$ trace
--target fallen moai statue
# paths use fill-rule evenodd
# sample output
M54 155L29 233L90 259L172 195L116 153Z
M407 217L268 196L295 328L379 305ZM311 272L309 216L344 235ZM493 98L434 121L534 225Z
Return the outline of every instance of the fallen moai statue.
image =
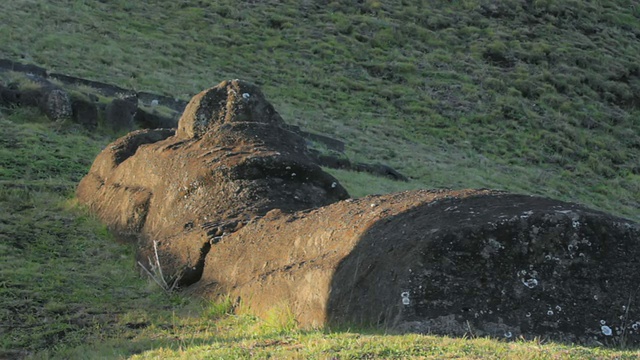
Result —
M515 339L539 337L583 344L640 345L640 227L632 222L574 204L544 198L486 190L424 190L351 200L341 185L308 157L301 137L283 128L284 122L255 85L233 79L194 96L175 129L139 130L115 141L100 154L78 188L78 198L107 223L118 237L138 242L140 260L154 255L154 242L165 274L181 274L174 279L191 293L214 298L232 297L259 315L277 306L287 306L302 326L361 324L383 326L394 330L454 335L473 334Z

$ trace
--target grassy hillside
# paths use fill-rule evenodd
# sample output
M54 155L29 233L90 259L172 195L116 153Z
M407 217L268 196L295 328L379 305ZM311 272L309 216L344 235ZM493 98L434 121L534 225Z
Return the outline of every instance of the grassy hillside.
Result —
M640 7L634 1L360 1L347 7L346 2L312 1L177 1L20 0L0 2L0 57L41 65L55 71L188 99L191 95L226 78L240 78L259 83L286 121L347 141L351 160L388 163L414 179L409 185L377 180L366 175L332 171L356 195L417 187L491 187L579 202L640 221ZM99 151L111 138L89 133L70 124L51 124L34 110L0 108L0 358L33 354L37 358L244 358L273 356L279 358L401 358L636 359L637 351L570 347L544 342L455 339L431 336L386 336L372 331L299 331L284 312L262 321L244 313L229 314L229 304L212 304L176 295L168 296L138 276L130 247L114 243L104 228L73 203L73 189Z
M353 160L387 162L427 187L492 187L580 202L640 220L640 62L640 6L631 0L571 1L360 1L356 4L324 1L147 1L143 2L62 0L54 2L16 1L0 3L0 56L42 65L58 71L141 90L152 90L188 99L193 94L226 78L242 78L260 84L287 121L348 141L348 153Z
M232 309L232 302L212 303L175 294L167 295L151 281L139 278L130 246L116 243L102 226L73 201L73 189L108 138L87 132L73 124L51 123L36 111L0 109L0 226L0 360L27 357L39 359L131 359L290 358L310 359L433 358L499 359L504 358L531 359L637 359L638 351L575 347L539 341L504 341L479 338L456 339L435 336L413 335L400 336L367 329L329 329L314 331L300 331L286 309L276 309L265 319L257 319L242 308Z

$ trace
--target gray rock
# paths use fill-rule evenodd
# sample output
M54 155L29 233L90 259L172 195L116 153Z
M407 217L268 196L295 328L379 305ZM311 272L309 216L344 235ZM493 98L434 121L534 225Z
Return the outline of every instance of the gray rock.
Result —
M105 118L106 125L114 131L131 130L134 128L134 119L137 109L137 105L131 101L123 99L115 99L106 107Z
M70 98L67 92L58 88L48 89L43 89L43 94L40 105L41 109L48 118L53 121L60 121L71 118L73 114L71 102Z

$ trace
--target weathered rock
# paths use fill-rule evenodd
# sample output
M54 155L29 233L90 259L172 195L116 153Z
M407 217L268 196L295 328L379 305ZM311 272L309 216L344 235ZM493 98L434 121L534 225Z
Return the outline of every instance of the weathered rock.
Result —
M30 64L24 64L14 61L7 59L0 59L0 69L5 69L10 71L21 72L29 74L33 74L42 77L46 77L47 73L46 69Z
M323 154L316 150L310 148L310 156L314 158L321 166L337 169L352 169L352 165L351 161L347 158L343 156L339 156L331 154Z
M195 268L202 250L211 239L275 208L288 212L323 206L349 196L333 177L323 172L318 165L305 155L305 142L301 137L280 127L282 120L256 87L240 81L229 81L196 95L183 114L176 136L169 130L146 130L133 132L110 145L97 157L90 172L78 186L78 198L92 208L122 238L140 237L141 258L145 260L153 240L160 240L163 259L168 269Z
M39 107L42 112L52 121L58 121L71 118L72 114L72 110L71 101L67 92L54 86L45 86L33 89L19 89L17 85L13 86L10 85L6 87L0 85L0 104L7 106L30 106Z
M232 123L251 122L274 126L281 128L285 123L270 103L265 100L264 96L257 86L244 82L235 80L224 82L215 87L197 94L188 104L180 120L176 136L183 138L198 138L204 135L217 126L226 123Z
M44 114L52 121L59 121L71 118L73 113L70 97L67 92L62 89L52 87L48 88L42 88L42 96L40 102L40 107Z
M162 116L154 112L149 112L142 109L138 108L134 116L134 120L140 127L145 128L177 128L177 120L168 117Z
M100 154L78 188L78 198L95 212L121 237L138 240L140 260L151 254L152 242L157 239L164 273L183 273L181 286L191 285L187 291L213 298L232 296L260 315L275 307L288 306L304 327L351 323L379 325L398 330L457 335L468 333L506 338L535 337L588 344L640 344L640 309L633 305L639 303L640 229L637 224L573 204L548 199L486 190L458 190L417 191L345 201L346 191L307 156L303 138L281 127L283 121L255 86L237 80L225 82L194 97L185 110L175 136L172 130L146 130L134 132L114 142Z
M75 122L83 126L89 130L93 130L97 128L98 124L98 108L94 102L82 99L75 99L71 101L72 113L72 117Z
M367 172L379 176L386 177L393 180L400 181L408 182L409 180L406 176L398 172L398 171L387 165L381 164L379 163L375 164L357 163L351 168L356 171Z
M392 180L408 182L409 178L399 172L390 166L378 163L377 164L357 163L352 163L347 157L331 154L323 154L318 151L313 149L309 149L309 156L313 158L319 165L336 169L345 169L360 172L366 172L376 176L385 177Z
M0 105L9 106L37 106L40 104L40 100L42 96L42 92L39 90L20 90L10 85L5 87L0 84Z
M111 101L107 106L105 112L105 124L115 131L130 130L134 128L134 117L137 110L137 104L133 100L116 98Z
M265 314L276 304L288 304L302 325L340 324L372 324L398 330L453 335L472 334L510 339L539 337L586 344L617 344L624 338L628 344L640 344L640 310L630 305L640 301L638 281L640 248L640 230L636 224L576 205L543 198L486 191L410 191L409 192L336 203L307 213L282 214L275 211L227 236L215 245L207 257L202 277L192 291L214 296L239 298L257 313ZM612 329L612 336L607 335L605 325Z

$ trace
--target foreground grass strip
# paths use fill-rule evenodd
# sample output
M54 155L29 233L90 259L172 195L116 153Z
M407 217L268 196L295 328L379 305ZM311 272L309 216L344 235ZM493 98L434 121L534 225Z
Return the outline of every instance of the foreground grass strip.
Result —
M227 358L330 359L404 359L408 358L423 359L638 359L638 352L578 347L549 343L517 340L508 342L483 338L454 338L414 334L394 335L367 330L355 331L303 331L279 329L248 315L237 316L229 315L215 319L206 318L205 311L199 315L194 314L172 319L168 318L162 323L150 326L128 342L115 340L96 345L67 349L61 354L72 358L77 356L114 358L132 355L130 359L198 359Z

